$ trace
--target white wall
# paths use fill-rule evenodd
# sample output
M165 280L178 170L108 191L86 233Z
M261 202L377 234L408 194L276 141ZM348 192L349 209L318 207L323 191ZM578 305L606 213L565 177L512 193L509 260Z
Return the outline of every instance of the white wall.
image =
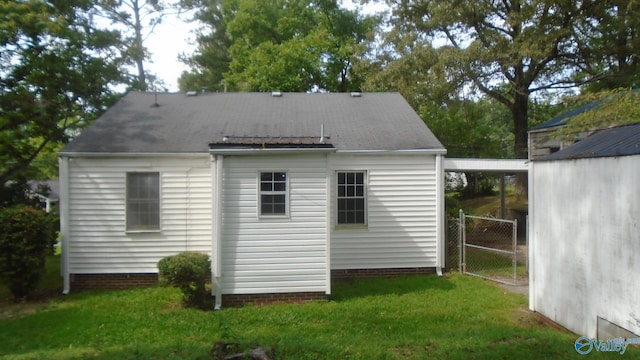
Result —
M157 273L157 263L161 258L183 251L199 251L209 254L211 250L212 186L209 155L201 155L193 157L143 159L73 158L69 160L68 240L65 251L69 262L69 273ZM126 233L126 173L131 171L158 171L160 175L161 197L161 231L150 233Z
M281 292L329 292L328 283L329 279L327 260L327 185L326 156L322 154L310 155L250 156L227 156L224 160L223 198L222 257L222 290L224 294L274 293ZM258 180L260 171L287 171L289 185L289 218L274 218L258 217Z
M335 172L342 170L366 170L368 175L367 194L368 226L359 228L344 228L336 227L336 206L334 201L331 206L331 269L399 268L420 267L436 267L437 241L436 168L435 155L409 155L405 153L401 155L350 155L338 154L330 156L331 184L331 200L336 198Z
M640 156L627 156L545 162L533 162L530 169L530 307L576 333L596 338L597 316L616 324L636 334L640 334L640 260L640 235L639 231L640 211L640 192L638 186L640 175Z

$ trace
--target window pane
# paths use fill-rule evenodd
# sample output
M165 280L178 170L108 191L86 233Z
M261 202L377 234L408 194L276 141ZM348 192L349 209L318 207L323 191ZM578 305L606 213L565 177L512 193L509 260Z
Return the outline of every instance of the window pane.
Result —
M157 230L160 228L159 209L160 202L159 173L127 173L127 230Z
M260 215L286 215L286 194L282 194L286 191L286 173L282 172L269 172L260 174Z
M339 172L337 175L338 184L337 193L337 220L338 224L366 224L365 197L365 172Z

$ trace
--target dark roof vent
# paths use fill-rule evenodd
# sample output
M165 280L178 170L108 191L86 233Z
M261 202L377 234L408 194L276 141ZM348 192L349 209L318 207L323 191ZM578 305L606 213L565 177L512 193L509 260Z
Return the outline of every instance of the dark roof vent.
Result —
M186 91L186 95L190 97L195 96L199 95L198 94L198 92L196 91L188 91L187 93Z
M271 93L271 96L274 97L282 97L283 93L282 95L282 92L278 91L275 91Z
M363 95L359 92L351 92L350 95L351 97L358 98L362 96Z

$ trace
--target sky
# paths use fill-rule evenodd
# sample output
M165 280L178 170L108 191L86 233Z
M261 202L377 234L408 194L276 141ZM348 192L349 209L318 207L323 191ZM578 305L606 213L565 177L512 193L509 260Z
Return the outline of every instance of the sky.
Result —
M188 70L187 66L181 62L178 58L180 54L192 55L196 48L194 31L197 27L197 24L186 21L190 16L184 14L181 18L175 15L168 15L163 18L163 21L145 41L145 45L151 53L151 61L145 64L148 71L154 74L165 83L165 86L169 92L178 92L178 84L177 80L182 72ZM370 3L363 6L363 13L371 14L382 10L387 6L383 3ZM344 6L351 9L355 7L359 0L339 0Z

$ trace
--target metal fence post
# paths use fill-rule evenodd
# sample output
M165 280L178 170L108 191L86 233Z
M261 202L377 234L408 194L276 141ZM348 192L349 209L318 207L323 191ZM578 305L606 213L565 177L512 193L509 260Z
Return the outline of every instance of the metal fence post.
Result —
M514 219L513 226L513 235L512 233L513 239L513 249L514 253L513 260L513 268L514 272L513 273L514 285L517 285L517 219Z
M464 266L464 229L465 225L464 218L464 213L462 209L459 209L459 224L458 228L459 262L459 272L463 274Z

